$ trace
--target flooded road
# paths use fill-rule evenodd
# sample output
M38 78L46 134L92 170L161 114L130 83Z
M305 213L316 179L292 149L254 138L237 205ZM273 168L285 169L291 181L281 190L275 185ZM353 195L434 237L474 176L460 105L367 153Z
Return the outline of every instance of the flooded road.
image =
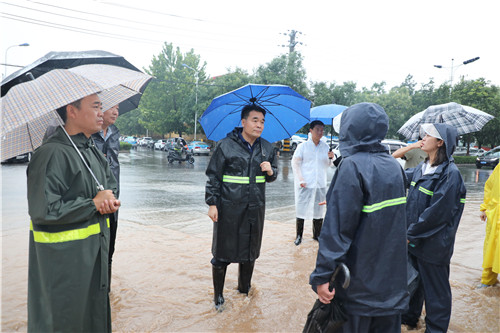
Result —
M289 158L284 156L279 159L279 176L276 182L267 185L267 201L266 220L261 256L257 261L249 298L237 292L237 265L229 265L225 285L226 310L217 314L212 307L213 290L211 279L210 252L212 224L207 215L207 207L204 202L205 171L209 157L196 156L194 165L173 163L168 165L165 152L140 150L119 155L122 167L120 223L115 254L111 296L113 330L123 332L298 332L302 330L306 317L316 298L308 283L309 275L314 267L318 243L312 240L311 221L306 221L303 243L297 248L293 243L295 236L295 218L293 198L293 178ZM476 290L480 281L484 225L478 218L479 205L482 200L484 183L493 170L489 169L476 170L474 166L460 166L468 190L466 207L458 231L450 278L453 294L453 310L449 332L499 332L500 286ZM26 196L25 165L2 166L2 332L26 330L28 223Z

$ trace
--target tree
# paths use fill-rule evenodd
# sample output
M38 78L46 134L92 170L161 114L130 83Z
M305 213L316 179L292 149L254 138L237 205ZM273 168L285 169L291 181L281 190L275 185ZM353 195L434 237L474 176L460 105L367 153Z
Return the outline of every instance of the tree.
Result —
M158 56L154 56L151 64L147 72L155 77L146 90L141 100L141 108L142 117L139 121L145 127L152 131L163 135L172 132L177 132L180 136L188 130L192 131L194 127L194 117L197 105L195 103L195 88L193 72L185 68L182 64L186 63L191 67L197 70L199 79L199 84L206 80L204 69L207 64L200 65L200 57L194 54L193 50L183 55L179 48L174 49L173 45L165 43L161 52Z

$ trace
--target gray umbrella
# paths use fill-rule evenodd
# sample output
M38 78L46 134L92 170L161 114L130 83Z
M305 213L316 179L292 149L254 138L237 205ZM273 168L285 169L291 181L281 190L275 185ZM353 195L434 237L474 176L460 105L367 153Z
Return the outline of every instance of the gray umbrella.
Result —
M89 51L63 52L50 52L37 60L31 64L24 67L2 80L1 87L1 95L2 97L14 86L20 83L30 81L54 69L66 69L87 64L105 64L117 66L137 71L140 71L123 57L106 51L98 50L91 50Z

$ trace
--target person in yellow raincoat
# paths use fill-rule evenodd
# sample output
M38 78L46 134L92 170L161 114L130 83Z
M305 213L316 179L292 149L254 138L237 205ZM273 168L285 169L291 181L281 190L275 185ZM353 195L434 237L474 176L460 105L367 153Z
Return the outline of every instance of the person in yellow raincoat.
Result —
M487 221L486 230L486 234L484 243L483 258L483 271L481 279L481 286L492 286L498 282L497 278L500 271L500 185L500 164L498 164L486 182L484 190L484 200L480 207L481 212L480 217L482 221Z

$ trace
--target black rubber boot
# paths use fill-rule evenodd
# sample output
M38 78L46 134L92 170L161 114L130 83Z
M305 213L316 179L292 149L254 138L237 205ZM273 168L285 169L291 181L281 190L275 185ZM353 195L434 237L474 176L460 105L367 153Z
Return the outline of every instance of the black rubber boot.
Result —
M253 272L255 261L250 261L252 262L241 263L239 264L238 275L238 290L240 293L244 293L248 295L248 293L251 287L251 280Z
M298 218L296 218L296 239L294 242L294 243L297 247L300 243L301 245L303 235L304 219Z
M212 271L214 290L214 300L215 308L219 311L225 300L224 301L223 293L225 278L227 267L227 266L220 267L212 265Z
M318 240L322 227L323 219L313 219L313 238L314 240Z

